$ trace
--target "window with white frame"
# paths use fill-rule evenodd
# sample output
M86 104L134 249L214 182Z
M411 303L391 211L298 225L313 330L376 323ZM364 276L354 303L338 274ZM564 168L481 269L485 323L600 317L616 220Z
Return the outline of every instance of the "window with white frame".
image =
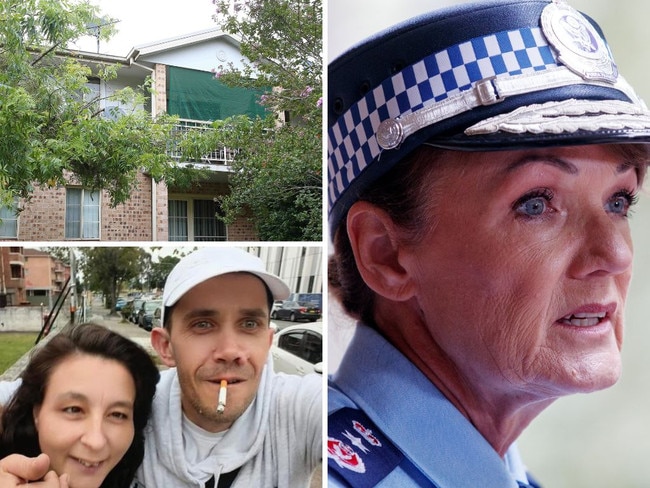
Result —
M227 241L227 227L217 216L221 210L219 204L212 199L177 198L173 197L168 202L168 227L169 241Z
M17 238L18 234L18 202L16 198L14 201L14 205L4 206L0 206L0 238Z
M100 235L100 196L98 191L93 191L81 188L66 188L65 239L99 239Z
M169 200L168 205L168 229L169 241L188 241L188 202L185 200Z

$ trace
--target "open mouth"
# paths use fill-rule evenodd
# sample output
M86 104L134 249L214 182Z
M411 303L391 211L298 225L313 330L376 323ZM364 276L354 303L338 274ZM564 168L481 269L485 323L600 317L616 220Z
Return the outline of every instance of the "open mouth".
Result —
M237 384L244 381L245 380L235 379L230 379L222 378L224 379L211 380L211 382L215 384L220 385L222 380L226 380L229 387L231 385Z
M90 469L94 469L99 467L102 463L103 461L96 462L92 462L88 461L78 458L73 458L73 459L86 468Z
M568 315L558 320L558 322L564 325L579 327L590 327L595 326L603 322L607 317L607 312L595 312L593 313L577 313Z

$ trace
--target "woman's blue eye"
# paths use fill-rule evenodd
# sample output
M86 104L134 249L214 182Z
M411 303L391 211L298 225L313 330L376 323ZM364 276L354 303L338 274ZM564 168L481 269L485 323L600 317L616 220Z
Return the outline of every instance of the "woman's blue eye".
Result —
M546 201L541 197L537 197L537 198L529 200L521 204L519 208L522 212L528 215L533 216L539 215L543 214L546 207Z
M527 217L536 217L544 214L547 210L549 204L553 197L552 191L545 189L540 190L536 190L523 196L514 203L513 208L517 213Z
M612 213L617 214L624 216L628 215L631 206L632 206L638 201L638 197L631 192L626 190L622 190L613 195L611 199L607 203L607 210Z

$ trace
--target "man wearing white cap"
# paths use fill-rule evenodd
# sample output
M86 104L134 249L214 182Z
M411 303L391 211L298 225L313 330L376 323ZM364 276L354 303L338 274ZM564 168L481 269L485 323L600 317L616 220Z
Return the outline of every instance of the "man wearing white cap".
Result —
M242 250L234 248L203 248L180 260L168 277L163 295L162 327L152 329L151 340L162 361L169 369L162 372L156 391L151 419L145 433L145 456L132 487L161 488L195 487L208 488L276 487L281 488L308 487L311 475L321 460L322 430L322 397L321 376L313 374L303 377L274 373L269 352L273 336L269 325L272 302L288 298L289 288L282 280L266 271L260 259ZM38 473L33 459L15 455L12 460L4 459L0 469L21 478L36 481L46 472ZM19 383L0 383L0 405L10 397Z
M242 250L233 248L202 248L181 260L168 276L163 295L162 327L152 330L151 340L161 359L170 369L162 372L154 403L154 411L146 437L145 458L137 476L136 486L153 487L205 486L260 487L291 487L308 486L310 477L321 458L322 387L320 375L296 376L274 374L269 352L274 333L268 324L272 302L288 298L289 289L283 281L266 271L260 259Z

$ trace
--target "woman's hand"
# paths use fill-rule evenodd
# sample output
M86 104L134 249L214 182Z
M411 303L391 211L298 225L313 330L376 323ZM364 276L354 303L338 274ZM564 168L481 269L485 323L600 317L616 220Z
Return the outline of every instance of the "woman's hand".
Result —
M49 470L49 458L45 453L33 458L17 454L13 454L1 459L0 460L0 488L7 488L26 487L29 482L29 488L69 488L67 473L59 476L53 471Z

